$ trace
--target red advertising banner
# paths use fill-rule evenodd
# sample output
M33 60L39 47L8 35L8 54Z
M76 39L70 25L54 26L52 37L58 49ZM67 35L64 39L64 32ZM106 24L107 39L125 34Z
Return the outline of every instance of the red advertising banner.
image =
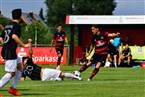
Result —
M57 54L55 50L55 49L54 47L50 53L50 47L32 47L33 51L33 59L34 63L39 64L46 64L44 65L49 64L57 64ZM21 58L24 56L28 56L28 48L18 47L17 50L17 55ZM67 61L66 59L67 53L67 49L68 48L64 47L64 52L62 57L61 62L62 65L66 65ZM4 64L4 61L1 55L1 52L0 54L0 64ZM2 48L3 47L0 47L0 52Z

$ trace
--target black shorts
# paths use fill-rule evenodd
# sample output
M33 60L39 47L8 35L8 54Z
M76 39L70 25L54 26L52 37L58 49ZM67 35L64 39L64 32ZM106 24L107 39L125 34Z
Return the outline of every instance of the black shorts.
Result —
M105 63L106 59L108 54L100 54L94 53L94 54L90 60L92 63L97 63L98 62Z
M109 52L109 53L111 56L112 58L114 55L118 55L118 51L112 51L114 52Z
M63 51L64 47L57 47L55 48L57 53L58 54L59 54L63 55Z

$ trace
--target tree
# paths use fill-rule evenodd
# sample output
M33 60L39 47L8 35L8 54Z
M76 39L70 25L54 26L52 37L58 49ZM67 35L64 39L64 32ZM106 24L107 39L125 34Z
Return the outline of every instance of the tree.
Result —
M66 14L67 15L112 15L112 13L116 6L116 4L115 0L102 0L104 1L100 0L46 0L45 3L48 9L47 10L47 24L49 25L53 25L53 26L57 24L58 23L66 24L65 23Z
M44 21L45 19L43 13L43 8L41 8L39 14L40 18Z
M71 0L46 0L45 3L48 9L47 10L47 17L48 15L47 20L47 24L51 26L54 26L58 24L58 23L65 24L65 18L67 14L71 14L72 12L72 4Z
M75 14L80 15L112 15L112 13L116 6L116 4L115 0L102 0L104 1L98 0L78 0L76 1L74 7L75 5Z
M47 23L49 26L53 26L59 23L64 24L65 24L65 21L66 15L112 15L112 13L116 6L116 4L115 0L45 0L45 3L48 9L47 10ZM74 63L73 62L73 51L74 41L74 37L75 33L74 32L74 27L76 26L72 25L70 27L71 31L70 42L70 52L69 50L70 54L70 64ZM79 29L79 26L78 27Z
M47 26L46 26L40 22L35 22L27 26L23 26L25 25L23 23L22 29L23 33L22 37L21 37L24 42L27 42L27 39L30 38L33 40L33 44L49 44L51 42L51 38L49 38L51 33L47 32L49 31Z
M11 21L11 20L1 15L0 18L0 23L3 27L4 26L10 23Z

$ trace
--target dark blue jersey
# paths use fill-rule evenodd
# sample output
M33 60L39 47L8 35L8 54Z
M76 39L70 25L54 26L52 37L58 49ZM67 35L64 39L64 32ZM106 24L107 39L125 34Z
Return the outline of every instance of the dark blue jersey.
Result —
M24 67L24 70L22 74L23 77L28 76L30 79L35 80L41 80L41 76L40 78L41 74L41 69L43 68L39 66L35 64L34 64L31 58L28 58L28 59Z
M13 33L14 34L18 36L20 39L21 33L21 27L18 23L14 22L13 22L8 25L6 25L4 29L2 34L1 35L2 38L4 43L2 47L2 53L1 51L3 59L7 60L12 59L17 59L16 48L17 50L17 42L13 39L12 38Z

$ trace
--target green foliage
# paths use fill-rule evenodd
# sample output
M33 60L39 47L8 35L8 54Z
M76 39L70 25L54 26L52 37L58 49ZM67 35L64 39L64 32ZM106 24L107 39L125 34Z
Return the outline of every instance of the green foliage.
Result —
M43 8L41 8L39 14L40 18L44 21L45 19L43 15Z
M54 26L59 23L65 24L65 18L67 14L71 14L72 11L71 4L72 6L71 2L72 4L71 0L46 0L45 3L48 8L47 15L48 16L47 19L47 24L51 26Z
M45 3L48 8L47 13L47 24L49 25L53 25L53 26L57 24L58 23L66 24L65 23L65 19L66 15L111 15L116 6L116 4L115 0L102 0L104 1L100 0L46 0Z
M32 24L27 26L23 26L22 31L25 31L21 34L23 34L21 38L22 38L24 42L28 42L27 41L28 38L32 38L33 42L33 45L36 41L35 40L37 35L37 44L48 44L51 39L50 38L50 34L51 34L48 29L48 27L43 24L39 22L36 22Z
M75 4L75 14L80 15L111 15L116 6L116 2L115 4L114 0L102 0L104 1L98 0L77 0Z
M116 4L115 0L45 0L45 3L48 9L47 10L46 18L46 22L48 26L54 26L60 23L63 24L65 24L66 15L112 15L112 13L116 6ZM76 33L75 32L74 39L75 39L74 42L75 46L77 43L77 41L76 41L78 37ZM65 32L69 32L68 30ZM68 39L72 40L69 38L68 38Z
M11 21L11 20L3 16L0 16L0 23L3 27L4 26L10 23Z

